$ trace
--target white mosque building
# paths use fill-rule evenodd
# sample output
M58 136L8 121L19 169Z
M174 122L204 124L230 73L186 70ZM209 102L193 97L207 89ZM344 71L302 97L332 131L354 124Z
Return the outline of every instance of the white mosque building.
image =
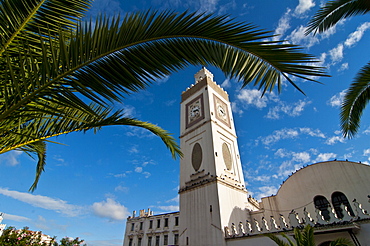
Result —
M263 234L284 232L288 235L293 235L293 228L309 224L314 227L316 245L325 246L338 237L350 239L356 246L370 246L370 169L368 165L346 161L330 161L313 164L299 170L288 178L281 186L276 195L264 198L259 202L249 196L245 186L230 102L227 93L213 81L213 74L203 67L195 76L195 84L182 93L181 112L181 127L180 146L184 155L180 163L180 212L155 215L149 210L141 210L139 214L134 213L127 220L123 246L159 246L163 245L220 246L240 246L277 245Z

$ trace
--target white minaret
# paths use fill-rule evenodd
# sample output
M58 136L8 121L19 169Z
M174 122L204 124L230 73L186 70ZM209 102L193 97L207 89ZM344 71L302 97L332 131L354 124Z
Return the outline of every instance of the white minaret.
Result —
M180 167L180 245L189 245L193 246L204 245L211 246L226 245L224 237L224 226L231 228L231 222L242 221L249 219L249 212L252 207L248 202L238 147L236 134L228 94L213 81L213 74L203 67L195 76L195 84L182 93L181 112L181 128L180 145L184 156L181 160Z
M3 213L0 212L0 237L2 235L4 230L6 226L6 224L1 224L3 220Z

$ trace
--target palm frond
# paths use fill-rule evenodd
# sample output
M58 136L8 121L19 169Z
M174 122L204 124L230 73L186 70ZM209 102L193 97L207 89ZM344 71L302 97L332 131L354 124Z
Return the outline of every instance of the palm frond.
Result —
M370 11L370 5L368 0L336 0L334 1L330 1L325 4L326 5L320 8L320 9L310 21L306 31L306 35L312 32L314 33L319 33L323 32L333 26L341 20L354 15L360 15L365 14Z
M140 127L148 130L154 134L160 137L165 145L170 151L174 159L182 156L180 148L171 134L159 127L150 123L141 121L130 117L124 117L122 111L117 111L112 114L110 109L97 106L91 106L92 110L96 114L87 114L77 109L69 108L64 108L63 113L57 117L41 113L42 110L29 113L25 112L20 116L18 121L6 120L1 122L0 154L13 150L20 150L32 156L37 155L38 159L35 179L29 191L35 191L41 174L44 170L46 155L46 146L45 142L48 138L57 136L63 134L67 134L72 132L94 130L95 132L102 127L117 125L131 126Z
M340 114L341 127L342 131L344 137L352 138L358 132L360 125L360 120L364 110L366 107L370 99L370 62L364 66L356 76L345 95Z
M288 243L280 238L274 234L266 234L266 236L270 238L272 240L279 246L293 246L292 244Z
M26 41L34 48L39 49L39 38L44 36L46 41L51 36L58 34L62 30L70 34L76 27L76 23L84 14L90 6L92 1L90 0L0 0L0 56L6 51L15 50L16 52L20 41Z
M38 158L37 157L38 161L36 167L36 173L34 182L30 188L29 191L34 191L37 187L38 182L46 164L46 145L45 141L40 140L42 141L36 141L23 146L17 149L29 154L30 155L36 154Z
M273 36L270 32L258 29L253 25L237 22L226 16L215 16L195 13L151 12L128 14L121 19L100 17L92 28L92 23L76 23L89 6L91 0L0 0L0 35L0 68L0 153L19 148L25 148L53 136L76 131L96 130L103 126L114 125L131 125L146 128L161 138L174 157L182 155L174 139L169 133L152 124L125 117L121 111L111 112L108 102L121 100L124 96L145 88L155 80L190 65L209 64L220 68L227 76L239 79L245 85L252 83L265 93L277 87L280 92L282 76L286 78L293 86L300 90L292 78L300 78L313 81L310 76L326 76L323 68L314 65L315 59L310 55L303 53L299 47L275 41L265 41Z
M296 236L297 246L315 246L314 233L314 228L307 224L301 232L298 228L295 228L295 235L297 230L297 234L300 234L299 241L297 237Z
M70 96L72 90L98 103L103 103L102 99L111 100L120 100L124 94L130 93L146 87L150 82L190 65L210 64L220 68L226 75L243 81L243 86L253 82L264 92L273 90L276 85L280 89L282 75L294 86L298 87L289 76L311 80L309 76L326 76L322 68L307 64L314 63L312 56L302 53L297 46L275 42L262 41L271 36L265 31L256 30L254 26L232 22L224 16L216 17L184 13L179 15L168 12L158 13L148 13L142 14L132 14L125 17L123 23L119 27L120 19L99 19L93 30L88 26L80 27L74 38L67 42L68 38L59 33L60 41L58 45L52 42L42 44L43 54L50 54L37 58L38 69L33 67L35 63L32 59L19 57L19 61L27 65L19 67L8 61L2 81L13 81L0 91L8 99L1 111L0 119L3 119L31 103L36 105L38 98L57 100L71 108L79 100ZM80 100L78 104L88 110L87 106Z
M328 246L352 246L354 245L352 241L348 239L344 238L339 238L335 240L329 243L331 244Z
M179 146L171 134L159 127L150 123L141 121L130 117L125 117L121 109L112 113L111 109L102 107L98 105L89 105L96 114L89 114L74 108L63 108L64 113L57 116L40 113L29 114L26 112L16 121L12 124L12 120L9 120L1 122L0 154L15 149L21 148L26 145L52 137L77 131L98 130L102 127L117 125L134 126L143 128L148 130L160 137L175 159L182 156Z

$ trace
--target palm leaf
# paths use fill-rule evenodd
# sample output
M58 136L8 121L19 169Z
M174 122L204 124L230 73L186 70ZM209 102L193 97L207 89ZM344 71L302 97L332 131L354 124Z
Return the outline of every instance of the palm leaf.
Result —
M98 103L102 103L102 98L109 100L119 100L123 95L146 87L150 82L190 65L211 64L223 70L225 74L243 81L243 86L254 82L262 91L272 90L276 84L280 90L282 76L298 88L289 76L310 79L309 76L325 76L323 68L310 65L301 65L314 62L312 56L300 52L298 48L292 45L269 42L263 40L272 36L263 31L256 30L253 26L233 22L225 16L217 17L183 13L179 15L169 12L159 13L132 14L125 17L123 22L119 28L120 19L100 19L93 29L88 26L80 27L76 33L75 37L68 42L61 42L57 45L50 43L43 44L43 53L52 55L39 58L40 69L35 69L31 66L34 62L27 60L21 60L27 65L21 73L12 72L13 64L6 69L9 73L4 75L6 81L25 80L20 83L14 82L3 91L7 98L13 99L12 105L1 114L0 118L4 118L31 102L36 103L35 98L56 98L71 106L76 102L69 100L67 96L59 96L72 89ZM17 77L18 74L26 74L26 77ZM63 40L63 32L58 35ZM27 85L20 89L19 84Z
M266 236L270 238L272 240L279 246L297 246L291 241L292 240L283 233L279 234L286 239L287 239L288 243L280 238L274 234L266 234Z
M38 158L38 162L36 166L36 173L35 180L31 187L30 187L29 191L34 191L37 187L38 182L42 172L44 171L44 169L46 162L46 145L45 141L34 141L34 142L24 145L18 149L26 153L31 156L33 155L31 154L36 154Z
M103 108L99 106L91 106L95 113L95 115L87 114L77 109L69 108L64 108L64 114L57 116L53 116L42 114L24 115L24 117L19 117L24 121L20 122L16 122L11 125L11 120L3 122L0 128L2 136L0 140L0 154L15 149L23 148L22 146L31 144L38 141L44 140L48 138L72 132L92 130L96 131L105 126L119 125L134 126L145 128L161 138L171 153L174 159L175 158L182 155L178 145L173 137L168 132L157 126L150 123L141 121L130 117L125 117L121 110L111 113L110 109Z
M21 118L23 122L15 122L11 120L3 122L0 127L1 131L0 146L0 154L12 150L20 150L32 156L36 154L38 158L35 180L29 191L35 191L41 174L44 170L46 155L46 147L45 142L48 138L73 132L93 130L96 131L103 127L114 125L119 125L132 126L144 128L159 136L170 151L175 159L182 154L178 145L173 137L168 132L157 126L147 122L143 122L129 117L124 117L121 110L113 113L109 110L98 106L91 106L96 115L86 114L76 109L65 108L63 113L59 117L47 115L40 113L36 113L29 115L26 113Z
M297 246L315 246L314 233L314 229L310 225L306 225L302 231L301 231L297 228L296 227L294 231L296 236ZM300 235L298 238L297 235Z
M158 135L169 149L174 157L181 154L179 148L172 136L157 126L126 117L119 111L112 113L109 107L109 101L120 101L124 96L144 88L157 79L191 65L210 64L220 68L228 76L241 80L244 87L251 82L264 92L273 90L277 86L280 92L282 77L286 78L293 86L300 90L292 78L301 78L313 81L309 76L326 76L321 67L316 67L312 56L305 54L296 46L268 40L272 35L249 24L235 22L227 16L218 17L194 13L150 12L129 14L120 19L97 18L97 24L76 22L88 7L90 0L0 0L0 28L2 36L0 50L0 153L15 149L22 149L26 152L41 153L36 151L36 144L50 137L76 131L96 130L103 126L114 125L131 125L145 128ZM36 175L35 186L40 177ZM37 170L43 170L40 163ZM7 24L12 26L7 30Z
M306 35L312 32L315 33L320 33L327 30L341 20L354 15L360 15L365 14L370 11L370 5L368 0L338 0L334 1L329 1L322 7L320 9L310 21L306 31Z
M0 56L6 51L14 50L17 51L17 47L20 43L20 41L25 40L34 48L39 49L39 38L44 36L47 41L49 36L57 35L61 29L67 33L71 33L76 27L76 21L80 19L90 6L92 0L0 0Z
M364 66L356 76L345 95L340 114L341 127L344 137L352 138L358 131L360 124L360 119L370 99L370 62Z
M344 238L339 238L331 242L330 241L330 245L328 246L352 246L354 245L351 240Z

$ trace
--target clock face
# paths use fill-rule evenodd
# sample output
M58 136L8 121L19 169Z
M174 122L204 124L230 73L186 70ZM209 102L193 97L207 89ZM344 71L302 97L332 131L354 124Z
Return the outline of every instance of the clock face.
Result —
M189 117L190 121L192 121L200 116L201 114L200 109L201 111L200 105L199 107L199 102L195 103L197 104L191 105L190 110Z
M204 119L203 98L202 95L200 95L194 99L187 104L186 107L186 128L187 128L195 124L201 120Z
M225 124L229 127L230 127L230 121L227 104L224 102L219 98L215 95L214 96L214 105L216 113L216 118Z
M219 117L223 118L225 121L227 117L226 109L224 109L222 105L219 104L217 107L217 112Z

